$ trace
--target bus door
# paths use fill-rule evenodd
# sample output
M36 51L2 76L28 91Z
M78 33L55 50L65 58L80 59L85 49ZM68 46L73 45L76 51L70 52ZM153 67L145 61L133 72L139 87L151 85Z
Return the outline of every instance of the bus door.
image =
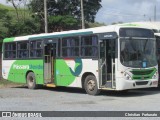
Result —
M55 65L56 59L55 61L57 54L57 49L58 45L57 47L57 42L53 42L49 43L45 43L44 48L44 83L48 84L50 83L54 83L54 73Z
M99 72L100 83L100 87L113 88L115 87L115 39L103 39L105 40L100 40L99 46L100 45L99 62L100 74Z

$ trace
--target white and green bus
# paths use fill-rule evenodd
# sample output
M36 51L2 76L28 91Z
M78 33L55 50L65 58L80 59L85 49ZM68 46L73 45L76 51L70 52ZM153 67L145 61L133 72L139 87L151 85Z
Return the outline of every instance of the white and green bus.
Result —
M60 86L71 87L84 88L88 94L92 95L96 95L102 90L115 90L119 91L132 89L154 87L158 87L158 68L156 54L156 41L152 30L145 28L132 26L116 25L107 26L87 29L60 32L41 34L24 36L11 38L7 38L3 40L2 65L2 74L3 78L14 82L23 83L27 83L29 89L35 89L39 85L44 85L52 87Z
M158 66L158 70L160 75L160 34L160 33L154 33L156 38L156 42L157 52ZM159 75L159 79L160 82L160 79L160 76ZM160 85L160 83L159 82L159 87ZM159 27L159 29L160 29L160 28Z

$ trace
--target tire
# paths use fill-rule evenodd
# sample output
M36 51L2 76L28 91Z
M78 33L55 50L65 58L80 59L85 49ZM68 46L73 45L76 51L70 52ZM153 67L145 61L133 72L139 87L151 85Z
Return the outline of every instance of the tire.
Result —
M36 83L35 74L33 72L29 72L27 75L27 85L29 89L36 89L37 87Z
M101 92L100 91L98 88L97 81L95 77L96 76L90 75L88 75L85 79L84 86L86 93L90 95L97 95Z

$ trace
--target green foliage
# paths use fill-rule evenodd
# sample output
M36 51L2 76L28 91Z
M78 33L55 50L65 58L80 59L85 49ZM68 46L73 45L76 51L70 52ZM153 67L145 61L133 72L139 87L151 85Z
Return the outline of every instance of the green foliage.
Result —
M31 1L29 4L25 1L27 0L5 0L7 1L11 3L12 3L13 7L0 4L0 40L1 40L7 37L13 37L23 35L33 34L40 33L44 32L44 0L29 0ZM77 29L81 28L81 15L80 0L58 0L55 2L56 0L47 0L48 16L48 31L51 32ZM96 14L101 7L101 3L100 5L101 0L83 0L84 2L84 14L86 27L93 27L102 26L103 24L102 25L98 23L94 23L95 17ZM20 6L22 5L23 7Z
M8 14L8 10L6 9L4 9L0 8L0 40L1 40L6 37L7 37L8 28L7 26L8 24L8 20L9 22L11 18Z
M112 25L118 24L122 24L124 22L118 21L120 22L113 22Z
M2 8L0 7L0 40L1 40L7 37L13 37L22 35L26 35L31 34L40 33L40 26L41 26L39 22L37 22L37 20L33 18L32 19L31 13L27 10L23 8L21 8L17 9L19 16L19 22L18 19L15 19L16 15L16 12L14 8L12 7L5 6L0 4L0 6L3 6Z
M57 19L61 19L57 22L56 26L63 29L63 30L70 29L76 29L80 28L81 24L81 11L80 0L57 0L57 2L54 1L56 0L47 0L48 11L49 19L53 19L49 21L49 31L57 30L52 28L54 27L53 26L52 24L56 24L52 22L55 22L56 20ZM95 19L96 14L101 7L101 3L100 5L101 0L84 0L84 18L86 22L91 22L93 23ZM32 0L30 4L29 5L29 9L34 13L39 14L37 15L41 14L40 18L42 18L42 16L44 16L43 11L44 5L44 1L42 0ZM52 16L54 17L56 18L52 18ZM52 26L51 28L50 26L51 24ZM65 26L64 24L65 22ZM64 20L61 20L62 19ZM72 26L69 26L70 25Z
M63 16L61 15L57 15L59 16L49 16L48 22L49 24L48 23L50 30L49 28L49 32L58 31L67 30L76 29L78 22L78 21L71 16L67 15Z
M3 9L10 10L14 10L14 8L13 7L0 4L0 8Z
M38 33L40 26L40 24L36 24L34 20L27 19L23 22L11 24L8 26L9 30L8 31L8 36L19 36L33 34Z
M95 27L106 26L104 23L100 23L96 22L93 23L89 22L90 23L86 23L86 28L91 28Z

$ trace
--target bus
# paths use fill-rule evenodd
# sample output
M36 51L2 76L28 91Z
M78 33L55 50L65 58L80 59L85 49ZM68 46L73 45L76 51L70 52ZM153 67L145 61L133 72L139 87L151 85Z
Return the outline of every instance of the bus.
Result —
M156 40L157 55L158 66L158 70L160 74L160 22L156 22L158 21L154 22L135 22L127 23L123 23L123 25L127 25L134 26L144 27L152 30L154 33ZM159 82L160 80L160 75L159 77ZM158 85L160 86L160 81Z
M93 28L67 31L23 36L17 37L7 38L3 40L2 63L2 74L3 78L13 82L22 83L26 83L29 89L36 89L40 85L44 85L50 87L56 87L60 86L67 87L74 87L81 88L85 89L86 93L90 95L95 95L99 94L101 90L107 90L126 91L132 89L154 87L158 87L158 67L156 55L156 42L153 31L149 29L141 27L120 25L112 25L108 26L105 26Z
M157 54L158 68L159 74L160 72L160 33L154 33L156 38L156 42ZM159 79L160 82L160 78L160 75L159 78ZM160 83L159 82L159 87L160 85Z

